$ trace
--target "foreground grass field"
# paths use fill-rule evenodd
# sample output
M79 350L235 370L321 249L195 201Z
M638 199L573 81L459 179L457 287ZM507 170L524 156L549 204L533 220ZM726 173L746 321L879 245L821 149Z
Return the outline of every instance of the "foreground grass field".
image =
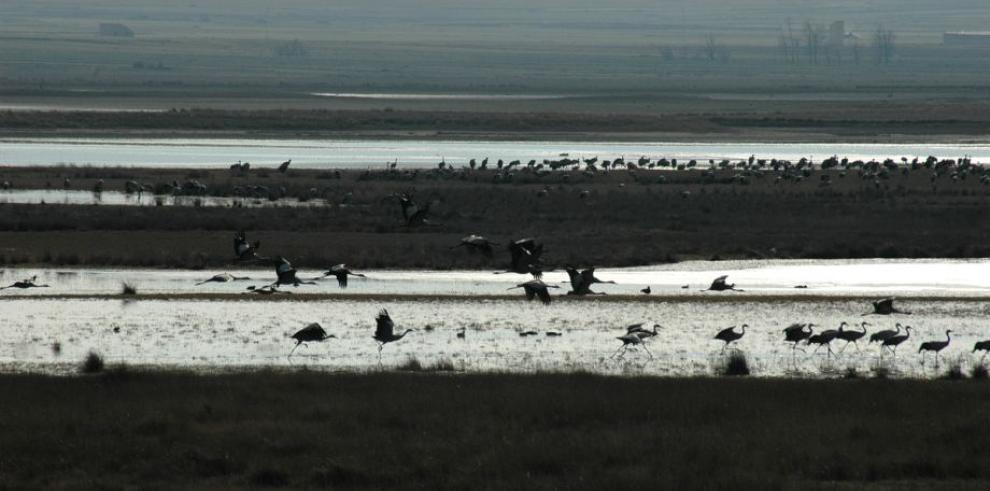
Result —
M985 489L990 483L990 433L979 416L990 409L989 386L979 382L864 380L763 380L619 378L584 375L491 375L263 373L204 376L181 374L113 372L100 375L62 378L27 375L0 376L4 403L0 408L0 489L233 489L263 487L362 489L745 489Z

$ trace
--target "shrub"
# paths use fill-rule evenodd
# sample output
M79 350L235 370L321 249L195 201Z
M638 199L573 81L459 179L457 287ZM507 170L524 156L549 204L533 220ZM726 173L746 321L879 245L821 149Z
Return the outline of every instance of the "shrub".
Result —
M728 357L718 372L724 376L747 376L751 374L751 371L745 354L739 351L733 351Z
M401 371L407 371L416 372L423 371L424 368L417 358L413 357L409 357L406 362L396 368Z
M92 351L90 351L86 357L81 367L81 373L88 374L98 373L104 370L104 361L100 355Z
M961 380L966 378L961 366L958 361L952 363L942 378L948 380Z
M990 373L988 373L988 370L984 364L980 364L974 366L971 371L971 378L975 380L980 378L980 380L990 378Z

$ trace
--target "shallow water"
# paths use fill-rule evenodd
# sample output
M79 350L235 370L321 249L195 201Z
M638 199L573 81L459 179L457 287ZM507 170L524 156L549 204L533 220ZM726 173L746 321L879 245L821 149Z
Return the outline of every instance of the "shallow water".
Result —
M861 144L839 143L812 144L802 143L698 143L558 142L375 140L276 140L267 139L29 138L0 138L0 165L33 166L76 165L199 167L225 168L238 161L250 162L253 167L274 167L290 157L296 167L325 168L383 168L386 162L398 161L398 169L433 168L442 160L455 166L464 166L473 158L480 160L487 157L494 161L558 159L562 155L578 158L598 157L604 160L623 156L630 160L642 156L683 160L744 159L750 156L795 160L805 157L819 161L834 155L851 159L922 158L932 155L941 158L957 158L968 156L978 162L990 162L990 145L962 144Z
M793 322L812 322L825 328L868 320L870 331L892 328L897 321L914 326L913 336L901 347L896 364L889 354L883 363L902 376L929 377L942 373L916 353L919 341L943 339L945 329L954 329L954 340L942 357L969 365L981 359L969 353L974 341L990 337L984 321L990 312L990 261L876 261L767 261L689 262L659 267L598 270L599 277L620 283L596 287L612 296L542 305L505 290L523 277L485 272L367 271L368 279L354 278L348 290L340 290L334 281L291 289L295 295L274 303L250 294L234 300L82 298L47 298L41 295L118 294L123 280L136 284L140 293L242 292L251 281L194 286L214 272L129 270L118 271L6 269L0 275L4 284L35 274L50 288L0 291L6 314L0 336L0 370L71 373L90 349L112 362L212 370L235 367L304 365L333 370L362 370L379 368L377 345L371 338L378 309L387 308L400 328L417 330L383 350L381 367L396 367L413 357L425 364L449 360L458 371L496 370L517 372L582 370L618 374L686 375L710 374L722 363L721 343L711 338L723 327L747 323L750 327L739 344L757 375L835 376L850 366L864 374L880 363L877 346L851 346L837 357L791 351L780 330ZM625 325L642 322L664 326L646 346L615 357ZM318 322L338 338L300 348L290 360L287 356L295 343L288 336L311 322ZM898 294L909 298L900 300L911 316L862 316L873 298ZM698 293L717 274L726 274L747 292ZM307 301L305 293L341 293L345 296ZM258 280L270 281L272 274L266 271L242 271ZM655 293L648 298L637 292L648 283ZM791 283L800 278L810 288L795 290ZM547 273L548 283L563 280L559 273ZM464 340L455 335L460 327L468 330ZM710 302L708 298L736 298L729 302ZM539 332L533 337L520 337L526 329ZM547 337L549 330L561 333L560 337ZM374 299L361 294L386 294ZM319 272L302 272L303 278Z
M31 189L15 190L0 190L0 203L23 204L107 205L122 206L193 206L216 207L278 207L282 206L295 207L324 206L327 201L320 199L302 201L292 198L285 198L274 200L257 198L235 197L155 195L151 193L129 194L118 191L104 191L100 193L78 190Z
M668 375L712 374L722 359L721 343L711 337L722 328L747 322L751 326L738 344L758 376L792 375L817 376L854 367L864 374L879 362L878 349L862 341L861 352L851 346L835 359L819 354L792 352L780 330L794 321L812 322L832 329L842 321L860 322L864 302L852 301L705 303L691 302L623 303L592 300L548 307L515 299L495 300L373 301L343 300L328 302L177 301L55 300L23 299L8 314L0 338L0 365L9 370L69 371L92 349L111 362L213 369L226 367L304 365L337 370L375 369L379 366L377 343L371 338L378 309L387 308L400 329L417 329L403 339L384 347L380 365L394 368L413 357L425 364L449 360L457 370L493 370L519 372L588 370L593 372ZM914 336L901 349L896 364L890 356L886 364L905 376L929 376L939 373L916 352L919 340L944 339L945 328L955 330L955 342L942 354L946 359L979 360L968 355L973 342L990 336L982 324L990 310L984 302L912 302L915 316L896 318L870 318L872 329L893 327L895 321L914 325ZM647 342L648 350L636 349L615 357L625 326L637 322L660 323L659 334ZM319 322L337 338L299 348L291 358L287 357L295 343L288 336L311 322ZM539 331L534 337L520 337L522 330ZM456 338L456 329L467 328L465 339ZM549 329L561 333L558 338L544 335ZM59 354L51 348L54 342L61 344Z
M605 268L596 270L596 277L616 284L595 285L593 290L613 295L642 295L639 290L649 285L654 296L697 296L717 276L724 274L747 295L834 297L863 296L925 296L990 298L990 260L743 260L739 261L688 261L674 264L628 268ZM140 292L152 294L233 293L243 292L248 285L262 285L274 281L274 271L265 269L200 271L182 270L100 270L61 268L49 270L11 268L0 271L0 283L7 284L38 274L38 283L51 284L49 288L0 291L0 295L117 294L123 281L137 286ZM364 295L368 294L461 296L484 295L522 295L519 291L510 292L506 289L527 280L527 276L515 274L495 274L490 271L442 271L362 270L367 278L351 277L348 289L340 289L334 279L318 279L318 285L283 288L296 295L321 294ZM251 280L195 285L222 271ZM547 283L562 286L555 294L565 292L567 276L563 271L550 271L543 276ZM322 278L321 270L300 270L299 278Z

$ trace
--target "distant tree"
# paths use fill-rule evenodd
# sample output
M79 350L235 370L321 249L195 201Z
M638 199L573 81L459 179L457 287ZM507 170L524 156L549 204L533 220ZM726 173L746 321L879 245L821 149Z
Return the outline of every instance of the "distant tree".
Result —
M825 37L824 26L816 25L809 21L805 21L803 31L805 41L806 55L807 53L809 63L816 65L819 64L823 41Z
M789 18L786 25L781 28L781 33L778 38L778 47L785 63L790 63L794 64L798 63L800 54L800 40L795 33Z
M709 33L705 36L704 45L702 51L704 59L710 62L720 61L724 63L729 61L729 51L724 45L720 44L714 34Z
M875 59L877 64L889 64L893 58L895 46L895 35L892 31L887 29L882 25L879 25L874 33L873 40L876 58Z

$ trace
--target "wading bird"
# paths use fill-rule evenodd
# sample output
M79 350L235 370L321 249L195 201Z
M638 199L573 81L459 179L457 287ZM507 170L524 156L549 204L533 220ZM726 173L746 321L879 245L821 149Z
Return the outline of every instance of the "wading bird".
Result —
M792 351L796 349L799 343L809 338L813 333L813 323L803 324L805 323L794 323L783 330L785 337L785 341L792 343Z
M283 173L285 173L288 169L290 165L292 160L290 159L286 161L285 161L280 164L278 168L278 172Z
M724 344L721 351L724 352L727 346L731 343L737 341L744 336L748 324L742 324L741 328L741 332L737 332L734 330L736 326L731 326L720 331L713 337L724 342Z
M637 324L631 325L626 328L628 334L634 334L642 338L652 337L657 335L658 333L657 329L663 326L658 324L654 324L652 330L648 330L644 328L644 323L639 323Z
M628 349L633 346L640 346L649 354L650 358L654 358L651 351L647 349L644 339L634 333L630 333L616 338L623 343L616 352L612 354L610 358L621 354L623 357Z
M328 271L323 274L323 277L334 276L337 280L340 288L347 288L348 282L348 276L353 276L365 278L365 274L355 273L348 269L345 264L341 263L330 267Z
M474 234L461 238L459 244L450 248L453 249L460 247L465 247L471 252L479 252L483 254L487 257L492 257L493 253L493 246L498 244L482 236Z
M930 341L922 343L919 348L918 353L923 353L922 363L924 363L924 356L923 351L935 352L935 362L937 367L938 365L940 351L945 348L950 344L951 339L950 334L954 331L950 330L946 330L946 341Z
M724 291L728 290L739 291L743 291L743 290L735 288L735 284L731 284L727 283L728 274L723 276L717 277L708 288L701 291Z
M556 285L548 285L539 279L534 279L507 289L510 290L517 288L523 288L527 298L530 301L537 297L546 305L550 305L551 301L551 297L548 290L550 288L560 288Z
M291 338L296 340L296 344L290 352L288 356L290 357L296 349L302 344L310 342L321 342L327 339L336 337L337 336L327 334L320 324L314 322L293 334Z
M810 336L806 339L806 344L817 344L818 346L814 352L817 352L824 345L827 349L827 357L831 357L833 353L830 343L837 337L839 330L830 329Z
M257 258L257 251L260 247L260 241L256 241L252 244L248 242L244 231L240 231L235 234L233 245L235 254L238 260L248 260Z
M867 333L866 326L870 325L869 323L865 322L860 323L861 331L851 330L844 330L844 327L849 325L845 322L842 322L839 327L837 338L845 341L845 344L840 351L840 354L851 343L855 343L857 351L859 351L858 340L864 337Z
M207 283L214 282L223 283L235 281L250 280L250 277L242 277L234 276L228 273L220 273L222 274L217 274L208 279L196 283L196 286L202 285Z
M869 343L878 342L882 343L887 339L894 336L899 334L902 328L901 323L895 323L895 330L884 330L878 331L872 334L869 339Z
M10 285L4 287L0 287L0 290L11 288L23 289L34 288L41 288L50 287L46 284L37 284L37 275L30 278L21 280L14 283Z
M646 287L640 290L641 292L642 293L648 295L651 293L651 287L649 286Z
M904 328L905 334L892 336L883 340L881 346L881 350L884 348L891 350L896 359L896 348L910 337L911 326L905 326Z
M529 330L525 331L519 332L519 336L521 337L525 337L534 336L538 334L538 331Z
M465 339L466 335L466 327L462 327L457 331L456 336L457 338L461 339Z
M373 337L379 344L378 350L379 352L379 361L381 361L382 350L385 344L397 341L401 339L407 334L415 330L413 329L408 329L401 334L394 333L394 323L386 310L382 309L376 317L376 330Z
M861 315L885 315L900 314L909 315L912 313L898 309L893 306L894 298L887 298L878 301L872 302L873 308L873 312L869 312Z

